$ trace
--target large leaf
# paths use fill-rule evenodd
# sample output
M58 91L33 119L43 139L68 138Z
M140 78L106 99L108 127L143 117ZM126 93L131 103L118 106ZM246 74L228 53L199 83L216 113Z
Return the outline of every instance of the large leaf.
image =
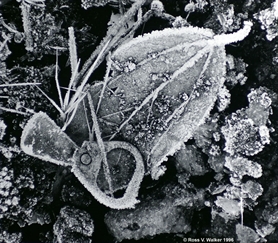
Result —
M225 55L224 44L217 45L214 39L214 34L209 30L190 27L179 29L167 29L136 38L116 50L112 56L113 64L113 74L107 82L100 83L91 87L90 91L96 107L101 97L101 103L97 114L104 139L110 139L125 140L136 146L142 154L147 164L148 171L152 173L152 178L156 178L164 171L159 167L163 161L181 147L183 143L191 137L198 126L204 122L214 104L219 89L223 84L225 77ZM87 137L88 131L84 116L85 110L81 105L68 131L73 140L81 142Z

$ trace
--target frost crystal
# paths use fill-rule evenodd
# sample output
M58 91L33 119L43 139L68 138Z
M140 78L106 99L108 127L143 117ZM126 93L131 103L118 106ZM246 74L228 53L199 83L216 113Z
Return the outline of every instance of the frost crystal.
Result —
M231 94L230 94L228 89L224 86L220 88L218 96L218 100L217 107L220 112L223 111L229 106L230 102Z

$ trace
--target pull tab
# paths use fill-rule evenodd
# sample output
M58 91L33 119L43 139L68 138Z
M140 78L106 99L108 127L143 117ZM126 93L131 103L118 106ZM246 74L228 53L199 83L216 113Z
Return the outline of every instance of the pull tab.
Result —
M81 149L77 150L74 156L74 160L75 162L72 170L75 175L80 181L95 198L101 203L111 208L117 209L132 208L139 202L136 198L138 195L139 188L144 176L144 166L143 159L139 151L135 147L130 144L126 142L116 141L111 141L107 142L104 142L106 154L115 149L120 149L125 150L132 154L135 160L135 169L133 175L128 184L123 197L119 198L115 198L104 193L99 187L97 183L97 177L100 171L102 159L101 154L98 147L96 143L84 142Z

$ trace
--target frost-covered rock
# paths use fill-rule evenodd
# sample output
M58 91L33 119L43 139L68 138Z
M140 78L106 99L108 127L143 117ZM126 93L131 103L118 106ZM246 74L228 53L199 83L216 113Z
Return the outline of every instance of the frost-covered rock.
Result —
M67 206L62 208L59 216L53 227L54 233L56 237L58 243L77 243L75 242L84 243L88 243L92 242L91 237L94 231L94 225L90 215L86 212L82 210L73 207Z
M252 89L248 96L249 106L243 109L239 110L227 117L225 121L226 124L221 128L221 131L224 136L225 140L225 146L224 151L228 152L230 155L239 154L250 156L252 156L262 151L266 144L270 144L270 139L269 130L266 125L268 121L269 116L271 113L271 108L272 98L275 99L274 95L272 95L270 91L263 87L256 89Z
M267 40L271 41L276 37L278 36L278 1L276 0L272 5L272 7L261 11L253 16L261 22L261 28L264 30L266 30L267 34L266 36Z
M215 200L215 204L219 207L226 213L230 216L232 217L236 217L239 216L240 212L240 205L238 200L230 199L224 197L218 196L216 202Z
M81 184L77 183L75 178L73 178L63 185L61 192L61 198L64 203L72 205L83 208L85 207L89 207L93 200L90 193L83 187L82 186Z
M250 180L245 183L243 183L241 189L242 187L242 192L244 197L246 197L250 198L254 201L256 201L258 197L260 197L263 193L263 189L261 185L257 182L255 182Z
M256 232L262 237L267 237L265 236L269 235L275 231L275 227L273 225L268 223L264 221L256 221L255 224Z
M225 162L225 167L226 167L233 173L238 177L241 178L245 175L252 176L250 177L258 178L262 176L262 169L261 165L255 162L249 160L243 157L237 156L239 157L233 157L227 156Z
M210 156L208 160L208 162L211 168L212 169L216 172L218 173L219 172L223 171L223 169L225 161L225 156L223 155L220 155L216 156Z
M226 141L224 151L225 151L232 155L237 154L237 153L249 156L255 155L263 150L264 146L263 142L265 141L265 138L262 142L259 132L259 127L255 126L253 120L249 118L241 118L234 112L230 118L226 119L226 124L221 130L224 136Z
M188 192L185 188L171 184L166 186L161 190L157 190L139 203L135 209L116 210L112 210L105 215L105 222L109 230L115 238L119 241L126 239L134 239L136 240L165 233L188 233L191 229L191 223L193 212L200 203L203 204L203 196L201 191L196 195Z
M238 240L241 243L259 242L260 238L258 234L251 228L240 224L237 224L236 227L236 232Z
M190 175L201 175L206 174L207 170L205 166L204 159L201 152L197 150L197 146L189 145L184 148L180 150L174 155L176 159L176 166L179 173L187 173Z

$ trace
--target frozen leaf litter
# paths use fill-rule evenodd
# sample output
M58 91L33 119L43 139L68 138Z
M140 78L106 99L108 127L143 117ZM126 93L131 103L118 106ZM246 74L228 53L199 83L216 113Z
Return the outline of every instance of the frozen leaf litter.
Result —
M130 41L117 49L111 56L113 76L104 82L90 87L88 92L88 107L85 108L84 103L80 103L75 116L68 127L69 137L60 130L58 126L44 114L36 114L24 129L21 141L21 147L25 153L59 165L65 165L73 161L73 172L77 177L99 202L113 208L122 208L133 207L136 202L135 198L143 177L142 159L133 145L137 147L143 156L147 169L146 174L151 173L153 179L158 179L166 169L160 165L169 155L173 155L193 134L196 128L203 123L214 105L219 89L223 86L225 78L225 44L242 40L250 31L252 24L247 21L242 30L229 35L215 36L211 30L189 27L178 29L166 29L162 31L156 31ZM111 181L108 161L105 161L105 154L95 161L82 164L82 159L87 150L89 160L101 153L107 153L114 148L121 148L130 152L134 156L136 163L134 174L129 183L123 198L115 199L109 197L99 189L96 180L100 170L102 158L104 165L104 170L108 186L111 190ZM89 141L90 127L94 127L99 149L92 145L83 141ZM75 135L73 131L77 131L79 143L81 138L83 143L81 150L74 143ZM114 141L120 134L128 143ZM106 148L101 138L108 140ZM119 143L109 149L108 144ZM53 137L57 137L58 140L51 142ZM91 123L87 118L92 116ZM80 160L79 166L75 163ZM90 115L86 114L89 109Z
M169 155L174 154L192 135L197 127L204 122L215 102L219 89L223 86L225 79L225 44L241 40L249 33L252 24L248 21L242 30L231 35L214 36L213 32L207 29L188 27L177 29L168 29L161 31L156 31L141 37L137 38L118 48L112 56L112 68L114 75L106 82L91 87L91 92L95 105L101 100L98 113L104 138L111 140L117 137L123 137L138 148L142 154L146 163L147 172L152 174L152 178L157 179L164 173L165 169L161 164ZM88 134L84 119L80 119L84 113L81 108L69 127L70 131L77 131L76 137L80 137L80 134Z
M189 1L194 8L176 18L168 13L178 16L177 9L183 10L186 3L178 0L145 2L140 0L130 7L134 1L91 1L92 5L82 9L81 5L57 1L45 0L43 5L34 6L35 1L27 1L31 31L27 51L23 25L20 3L9 1L3 3L2 34L3 48L9 48L8 59L1 59L1 73L5 80L0 85L2 111L0 117L3 122L1 145L1 166L14 174L14 178L27 178L35 185L27 190L14 183L18 191L18 206L10 207L10 195L3 201L8 209L2 216L0 229L8 233L0 235L1 240L7 241L11 236L16 241L32 241L31 237L42 242L67 241L109 242L114 240L141 239L145 242L180 242L187 237L221 237L225 235L243 242L252 239L251 231L260 236L261 240L275 238L275 220L269 221L266 217L276 211L275 200L265 206L270 194L274 196L275 180L269 190L267 180L273 179L275 168L271 171L268 167L274 165L275 155L270 163L267 159L275 145L276 128L275 117L277 104L272 95L275 77L273 69L265 69L266 73L272 72L271 80L262 83L263 78L257 78L257 70L250 76L254 67L254 53L261 50L263 41L274 47L276 40L266 41L264 31L257 40L260 30L260 20L255 18L255 13L268 8L271 4L254 2L232 4L217 0L205 1ZM225 63L215 62L222 70L217 70L219 85L210 97L215 100L197 115L187 137L182 134L185 129L181 128L181 134L172 133L206 101L206 94L210 94L209 82L203 82L214 77L213 57ZM100 45L96 46L103 37L90 29L100 25L98 13L112 9L118 20L111 16L113 28L104 20L102 30L110 29ZM33 158L12 149L19 145L21 131L33 112L39 112L28 122L29 132L25 137L25 144ZM88 222L71 227L71 222L76 222L75 208L89 213L95 223L95 228ZM183 42L165 45L169 37L169 30L193 33ZM88 62L82 53L86 48L84 32L101 39L91 45L93 52ZM44 173L48 179L46 197L38 197L38 184ZM30 70L35 68L42 76L39 80L31 76L21 75L23 70ZM248 32L244 25L245 20L253 21L252 33L244 41L240 41ZM153 26L152 30L161 29L165 31L149 32L149 26L155 20L164 20L165 26ZM146 41L155 43L154 51L143 52ZM151 33L132 40L132 35L139 25L143 26L136 33ZM232 17L228 27L224 30L222 19L217 16ZM163 151L165 140L173 145L174 156L168 150ZM6 11L12 7L17 14L13 23ZM84 14L81 20L78 8L84 13L94 13L89 23ZM99 224L105 224L110 234L101 234ZM47 37L46 33L59 33L59 40ZM67 208L67 223L63 223L62 208ZM25 234L36 227L40 236ZM163 148L152 156L156 143ZM26 216L22 221L17 213L25 211ZM106 75L104 65L97 67L106 57ZM72 72L64 65L67 58ZM38 106L36 101L44 103L49 107ZM91 230L89 234L79 231L87 228ZM15 51L15 47L21 47L22 54ZM32 204L25 205L28 195ZM254 214L259 218L262 213L262 220L253 219ZM193 28L190 24L207 28ZM166 161L158 160L165 154ZM165 29L170 25L176 26L172 29ZM226 39L222 32L230 34ZM38 101L37 97L43 97L44 101ZM198 81L197 75L199 70L201 77ZM141 56L136 54L141 47ZM12 192L3 190L3 195ZM13 66L21 59L21 64ZM181 46L188 43L187 49ZM191 66L187 63L197 61ZM176 62L181 56L183 61ZM144 103L147 96L151 99ZM45 32L50 27L50 32Z

